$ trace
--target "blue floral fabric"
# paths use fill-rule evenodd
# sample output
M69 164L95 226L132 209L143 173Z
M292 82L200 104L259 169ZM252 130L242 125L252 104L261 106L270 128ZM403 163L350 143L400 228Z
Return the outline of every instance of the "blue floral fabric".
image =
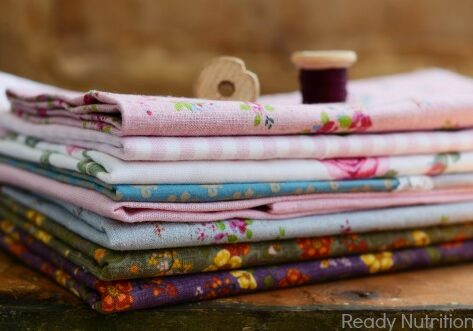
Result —
M298 195L316 193L374 192L383 192L392 191L399 187L400 181L396 178L331 181L304 181L269 183L237 183L204 185L200 184L171 184L141 185L119 184L107 184L94 177L68 170L56 168L46 165L39 165L6 157L0 156L0 162L8 164L47 177L69 184L83 187L97 191L116 201L159 202L208 202L238 200L280 196Z

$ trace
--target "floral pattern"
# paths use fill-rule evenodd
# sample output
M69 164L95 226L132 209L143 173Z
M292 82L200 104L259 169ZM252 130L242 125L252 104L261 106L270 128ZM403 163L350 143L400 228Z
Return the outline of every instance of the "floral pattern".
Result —
M420 230L416 230L412 232L412 237L414 238L416 247L417 246L426 246L430 244L430 240L429 235L424 231Z
M310 277L308 275L304 274L299 270L295 268L292 268L287 270L285 277L279 281L279 286L282 288L286 287L291 286L301 285L309 281Z
M200 102L196 103L194 102L178 101L174 101L174 107L176 111L181 111L186 110L192 112L201 112L205 110L209 110L213 108L214 108L215 104L211 102Z
M272 128L275 123L275 119L270 116L270 112L274 111L274 107L269 105L263 105L256 103L250 102L240 104L240 109L243 111L250 111L254 114L254 118L253 125L256 127L260 126L262 123L268 130Z
M333 159L325 160L324 164L326 167L331 177L335 179L354 179L374 177L379 173L383 166L383 165L379 158L375 157L370 158L362 157L361 158L343 159Z
M12 113L26 121L49 124L60 124L71 127L83 127L120 136L206 136L278 134L295 134L304 131L315 134L358 132L403 131L423 131L454 127L465 128L473 126L473 121L470 116L471 104L462 100L456 100L454 94L445 86L450 83L465 91L471 89L469 80L443 71L409 73L403 76L375 78L370 81L366 88L351 95L349 102L334 104L301 105L297 102L290 102L290 96L269 96L264 98L272 104L270 107L257 103L244 103L232 101L204 100L171 97L128 95L98 91L57 93L49 95L29 95L20 89L8 91L8 97L12 107ZM434 92L427 95L418 91L417 86L424 86L428 82ZM379 93L379 85L388 86L389 93ZM438 95L452 99L449 104L436 97ZM248 112L252 116L242 116L242 110ZM398 112L402 107L403 113Z
M473 239L473 224L445 225L421 229L379 232L380 233L347 233L343 235L248 243L227 243L219 245L195 247L185 247L169 249L155 249L140 251L114 251L100 246L88 241L68 230L36 211L22 207L6 197L1 197L0 206L0 215L3 219L0 223L1 231L10 234L24 231L78 265L85 265L89 271L99 278L107 280L177 275L192 273L245 268L306 260L322 259L322 261L332 261L331 258L347 255L375 253L393 249L402 249L441 243L447 241L457 241ZM244 221L235 221L232 230L245 235L251 225ZM221 230L224 233L230 229L230 225ZM328 262L322 262L322 267L329 267ZM47 240L42 240L43 236L37 233L46 234ZM373 268L377 268L376 262L372 260ZM207 224L206 226L218 226L215 224ZM67 246L63 243L74 243ZM37 223L38 218L42 221Z
M354 255L346 257L310 261L229 271L217 271L208 273L133 280L103 281L90 274L86 268L75 265L52 249L21 231L10 229L9 233L0 233L0 247L10 252L30 266L40 271L85 300L93 308L103 313L117 312L228 296L263 290L282 288L306 284L391 271L398 271L412 268L425 267L442 264L464 262L473 260L473 241L446 243L435 246L389 251L373 254Z
M132 305L134 300L131 292L133 288L130 282L122 281L110 284L103 282L97 282L96 289L100 293L102 297L102 301L101 308L104 312L112 312L124 310L128 310Z
M461 155L460 153L440 153L435 156L430 168L426 173L426 175L431 176L439 175L445 172L450 164L460 161Z
M368 267L370 273L377 273L381 271L386 271L393 267L394 264L393 255L391 252L381 252L377 254L371 254L361 255L361 259Z
M259 286L258 285L252 273L248 271L234 271L230 272L232 276L236 278L241 289L255 289Z
M389 192L401 187L401 192L410 188L420 189L411 183L405 184L409 178L402 179L405 186L401 186L399 178L383 179L369 179L371 178L404 176L409 175L436 175L442 173L458 172L459 167L464 172L473 169L470 153L451 153L425 156L420 158L413 156L365 157L302 161L299 162L311 162L314 172L310 174L310 179L302 182L292 181L275 183L271 182L251 182L216 184L210 186L195 184L174 184L156 185L151 182L146 185L118 184L108 184L103 181L129 180L130 176L125 174L133 168L126 170L127 165L115 166L112 160L96 162L90 157L91 151L80 149L72 150L64 145L54 145L53 152L44 146L31 150L22 154L23 161L15 160L17 156L16 147L24 148L26 136L4 145L0 138L0 152L11 156L9 157L0 157L0 161L62 182L95 190L108 196L117 201L170 202L203 202L241 200L265 197L275 197L334 192ZM275 168L281 171L275 178L292 178L292 173L286 171L282 164ZM426 189L432 190L432 185L425 184Z
M317 238L306 238L296 239L297 244L302 251L301 258L306 259L321 258L330 255L331 244L333 239L330 237L321 237Z
M239 200L254 198L309 194L313 193L376 192L387 192L395 190L399 185L399 180L395 178L389 179L367 179L352 181L302 181L271 183L260 182L256 183L230 183L210 185L189 184L179 185L142 185L106 184L91 176L105 170L89 159L78 164L80 173L54 167L40 167L28 162L24 162L0 156L0 162L8 164L47 177L69 184L95 190L116 201L168 202L205 202Z
M153 296L159 297L162 296L174 297L178 295L178 291L176 287L173 284L164 282L162 279L154 279L151 281L151 285L150 287L152 291Z
M355 111L352 116L344 114L339 114L335 116L331 117L327 112L322 112L320 118L320 124L314 125L311 131L313 133L321 133L325 134L329 133L346 131L351 132L361 132L365 131L371 127L373 123L370 116L366 115L360 111Z
M212 271L222 269L236 269L242 266L243 261L242 257L246 256L250 250L250 245L246 244L236 244L232 245L229 245L222 249L218 251L213 260L213 264L206 268L204 271Z
M208 299L227 296L232 293L233 289L231 288L236 286L235 285L230 277L219 277L213 276L209 278L211 279L206 280L203 286L197 286L194 293L197 298L202 299Z
M250 227L253 221L249 219L243 220L234 219L236 220L231 220L227 223L223 222L202 223L202 227L196 229L198 237L203 238L206 234L206 228L209 227L213 228L214 230L218 230L216 235L213 237L217 241L221 241L225 240L230 243L234 243L238 241L239 237L243 236L248 239L252 239L253 233Z

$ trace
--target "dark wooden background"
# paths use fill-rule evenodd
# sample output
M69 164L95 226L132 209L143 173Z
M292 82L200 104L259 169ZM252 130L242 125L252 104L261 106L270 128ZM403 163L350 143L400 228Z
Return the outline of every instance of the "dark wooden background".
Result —
M291 90L297 87L295 71L289 61L291 51L302 49L354 49L360 54L360 61L352 71L352 77L362 77L408 70L428 66L444 66L473 76L473 1L465 0L194 0L0 0L0 69L38 80L74 89L104 89L116 91L182 95L190 95L193 80L204 62L217 55L230 54L244 58L250 68L261 76L263 93Z

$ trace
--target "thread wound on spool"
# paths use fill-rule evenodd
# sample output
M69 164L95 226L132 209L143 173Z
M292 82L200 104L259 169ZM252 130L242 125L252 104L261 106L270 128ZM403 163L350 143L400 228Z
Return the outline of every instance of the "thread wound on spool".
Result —
M347 91L346 87L347 81L347 68L336 68L334 69L313 70L307 69L302 69L299 73L299 78L303 100L303 104L341 102L345 101L347 96Z
M303 51L294 53L292 57L292 61L299 69L299 80L304 104L321 103L344 102L347 97L347 88L346 90L348 72L347 68L355 62L357 57L355 52L349 51Z

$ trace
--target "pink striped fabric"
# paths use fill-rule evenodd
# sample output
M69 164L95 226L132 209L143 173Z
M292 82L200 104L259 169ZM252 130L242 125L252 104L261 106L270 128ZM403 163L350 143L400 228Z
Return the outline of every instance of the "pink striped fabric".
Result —
M245 160L282 159L286 158L297 159L313 158L317 159L404 155L427 154L456 151L473 151L473 130L462 130L454 132L421 132L387 133L339 136L335 135L270 136L210 137L119 137L97 131L60 125L33 124L11 114L5 113L0 115L0 125L11 131L49 141L101 151L124 160L161 161L222 160Z

